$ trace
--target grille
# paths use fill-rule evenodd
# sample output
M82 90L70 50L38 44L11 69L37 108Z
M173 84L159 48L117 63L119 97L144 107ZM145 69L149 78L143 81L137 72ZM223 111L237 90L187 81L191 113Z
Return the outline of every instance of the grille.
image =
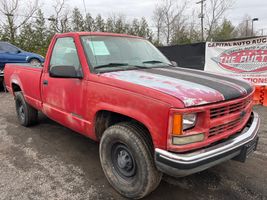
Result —
M226 115L231 114L238 113L245 109L249 104L252 101L251 98L249 98L247 99L242 101L235 104L225 106L221 107L213 108L210 110L210 118L213 119L225 116Z
M242 122L242 118L238 118L240 119L237 119L233 121L223 124L216 126L210 129L209 133L209 137L213 136L214 135L220 134L221 133L226 132L231 130L237 126Z
M210 118L211 120L218 119L222 117L226 117L233 114L238 114L247 109L247 108L252 101L252 96L242 100L241 101L234 104L232 104L221 106L223 105L213 108L210 109ZM225 121L215 126L210 128L208 137L211 137L219 134L229 132L227 133L231 134L233 129L236 127L240 126L242 123L244 118L240 115L237 119L224 123Z

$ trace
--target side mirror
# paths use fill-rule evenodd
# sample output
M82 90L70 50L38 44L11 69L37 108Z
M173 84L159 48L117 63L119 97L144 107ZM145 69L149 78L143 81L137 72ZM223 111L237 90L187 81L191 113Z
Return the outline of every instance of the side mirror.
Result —
M83 76L78 74L74 66L59 65L57 66L52 66L50 67L50 71L49 73L51 77L60 78L76 78L80 79L84 77Z
M177 62L173 61L171 61L172 65L176 67L178 67L178 66Z

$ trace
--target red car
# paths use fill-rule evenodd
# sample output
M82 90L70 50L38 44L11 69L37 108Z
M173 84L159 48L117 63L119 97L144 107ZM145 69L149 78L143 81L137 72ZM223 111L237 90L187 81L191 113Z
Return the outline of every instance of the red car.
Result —
M7 64L5 70L5 80L7 88L15 97L15 103L19 121L24 127L36 124L39 110L50 118L69 128L90 138L100 142L100 158L103 170L108 180L115 189L124 196L137 199L145 196L155 189L161 181L162 172L176 177L189 175L201 171L228 160L233 159L244 162L249 154L256 149L258 140L257 134L260 121L257 113L252 111L252 97L254 89L250 84L244 81L209 73L176 67L149 42L139 37L106 33L68 33L55 35L50 45L43 68L24 64Z

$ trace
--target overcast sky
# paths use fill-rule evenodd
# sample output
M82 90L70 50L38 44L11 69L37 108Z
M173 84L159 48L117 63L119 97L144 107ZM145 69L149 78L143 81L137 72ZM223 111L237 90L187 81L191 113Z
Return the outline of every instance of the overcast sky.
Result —
M106 17L113 13L120 13L125 15L128 19L145 17L149 21L151 26L154 25L150 22L152 21L152 16L155 5L160 0L93 0L84 0L85 2L87 12L89 12L94 16L99 13L103 16ZM253 18L259 18L259 21L254 23L255 25L255 30L260 31L260 29L264 29L264 34L267 34L267 0L233 0L234 4L232 8L226 13L226 18L229 19L236 25L242 20L245 14L247 14ZM66 0L68 5L70 9L77 7L82 11L84 11L83 0ZM45 9L45 11L51 11L51 2L54 0L40 0L40 1ZM194 8L200 11L200 6L195 4L199 0L189 0L189 7L193 9ZM176 0L180 3L182 1Z

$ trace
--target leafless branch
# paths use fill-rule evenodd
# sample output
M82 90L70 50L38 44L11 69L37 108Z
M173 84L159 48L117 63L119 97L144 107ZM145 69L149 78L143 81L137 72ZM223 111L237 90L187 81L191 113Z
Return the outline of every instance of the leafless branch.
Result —
M233 5L233 1L231 0L210 0L207 2L208 4L205 8L207 29L207 35L206 40L208 40L210 39L215 28L218 23L223 17L223 16L228 9Z
M54 15L54 24L57 32L58 32L62 33L67 31L68 14L69 14L67 9L66 8L66 0L56 0L56 4L54 5L53 6L55 14Z
M166 40L166 44L170 44L171 39L175 31L181 27L182 27L186 20L185 16L184 18L184 13L187 6L187 1L184 1L184 3L180 4L177 3L177 1L171 0L162 0L161 4L157 5L154 11L154 22L156 25L157 29L158 39L159 39L161 33L165 36Z
M29 20L37 10L38 8L38 0L27 1L23 0L0 0L1 8L0 6L0 11L5 17L4 26L8 29L9 38L13 43L15 40L15 35L17 30L22 26L28 22Z

